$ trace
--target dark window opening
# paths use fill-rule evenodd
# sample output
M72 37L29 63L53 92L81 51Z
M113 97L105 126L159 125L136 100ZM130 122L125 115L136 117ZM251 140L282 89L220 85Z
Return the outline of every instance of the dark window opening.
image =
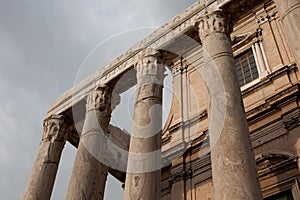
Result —
M278 194L274 195L270 197L265 198L264 200L294 200L291 190L287 190L287 191L282 192Z
M241 86L242 86L248 83L257 78L259 77L258 72L256 64L252 50L251 49L241 54L235 58L235 65L237 73L239 84Z

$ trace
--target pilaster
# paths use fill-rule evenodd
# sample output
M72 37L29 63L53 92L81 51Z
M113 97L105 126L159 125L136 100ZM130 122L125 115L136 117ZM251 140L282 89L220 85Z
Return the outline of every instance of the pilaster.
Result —
M281 18L285 34L286 34L288 42L296 61L296 62L299 68L300 64L300 13L300 0L274 0Z

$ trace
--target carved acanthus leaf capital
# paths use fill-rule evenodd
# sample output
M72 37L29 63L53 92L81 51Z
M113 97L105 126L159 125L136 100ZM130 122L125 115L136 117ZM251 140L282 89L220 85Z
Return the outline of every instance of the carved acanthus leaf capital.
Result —
M229 17L221 10L217 10L205 15L201 16L197 21L196 25L199 31L199 36L202 42L208 35L215 33L221 33L225 34L229 37L232 31L233 27Z
M140 82L147 83L145 82L153 83L162 84L163 81L166 75L163 73L166 71L165 67L162 63L161 65L160 53L159 51L152 49L146 49L143 53L142 57L139 60L135 67L137 71L137 77L138 83Z
M94 110L98 110L104 113L110 114L111 112L111 105L112 91L110 87L106 85L101 85L96 88L88 94L87 99L86 109L87 111Z
M53 141L57 141L66 142L66 141L68 138L69 134L67 130L67 126L65 117L62 115L52 115L44 120L43 125L43 135L42 140L45 140L53 142Z

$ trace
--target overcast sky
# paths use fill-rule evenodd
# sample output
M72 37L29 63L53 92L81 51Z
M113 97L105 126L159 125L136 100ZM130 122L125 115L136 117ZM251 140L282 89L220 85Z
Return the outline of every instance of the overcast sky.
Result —
M0 160L0 199L10 200L22 198L25 186L39 147L42 133L42 122L51 103L61 94L72 86L76 82L87 74L91 73L129 47L140 39L196 1L196 0L89 0L53 0L49 1L31 0L0 0L0 59L1 63L0 72ZM57 200L64 199L68 185L70 175L76 151L71 145L67 144L62 157L52 197ZM106 200L122 199L122 191L119 184L110 177L107 184ZM81 66L83 61L92 49L100 43L99 52L103 52L98 58L97 63Z

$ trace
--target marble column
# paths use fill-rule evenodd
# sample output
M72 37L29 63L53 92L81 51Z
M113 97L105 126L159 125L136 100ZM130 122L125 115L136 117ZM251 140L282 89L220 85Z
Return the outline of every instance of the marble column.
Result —
M199 18L197 25L199 30L199 36L202 42L204 57L204 64L202 72L208 91L209 104L208 108L209 118L209 132L211 152L212 172L215 199L234 200L246 199L249 200L258 200L262 199L260 186L253 152L243 104L239 85L236 74L231 45L230 35L232 28L228 18L222 11L218 10L210 13Z
M69 133L66 128L67 127L65 121L64 117L61 115L54 115L44 120L44 127L42 139L39 150L38 155L34 163L25 191L23 198L25 200L38 200L42 199L45 200L49 200L51 196L53 187L55 180L61 155L63 149L67 139Z
M111 113L111 89L107 86L100 86L95 90L90 92L87 98L86 111L86 115L78 148L73 167L71 178L69 185L66 199L71 200L93 199L100 200L104 198L104 192L108 171L108 167L104 165L106 145L106 134L108 133L108 129Z
M294 56L296 61L297 65L300 66L300 0L274 0L281 18L281 19L285 33L287 37L289 45Z
M125 189L124 199L127 200L156 200L160 199L161 160L161 146L162 112L162 95L165 67L160 64L159 53L158 51L147 49L142 57L136 66L137 76L137 86L135 103L134 108L133 124L130 143Z

